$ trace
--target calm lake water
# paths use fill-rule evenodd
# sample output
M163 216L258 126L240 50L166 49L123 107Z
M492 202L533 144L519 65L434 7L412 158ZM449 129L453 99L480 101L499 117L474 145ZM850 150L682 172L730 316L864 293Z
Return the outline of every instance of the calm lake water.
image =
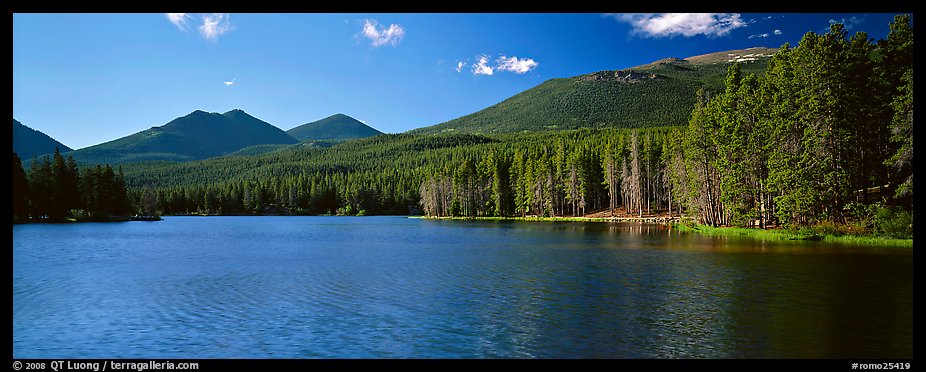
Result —
M595 223L486 222L437 221L399 217L167 217L160 222L13 225L13 357L18 358L712 358L913 358L913 257L911 249L854 247L810 242L771 243L742 238L715 238L681 233L659 226Z

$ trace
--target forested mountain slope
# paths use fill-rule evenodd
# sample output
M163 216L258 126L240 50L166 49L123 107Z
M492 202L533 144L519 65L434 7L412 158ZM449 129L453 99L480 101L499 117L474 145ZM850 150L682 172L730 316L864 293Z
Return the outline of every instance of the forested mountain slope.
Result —
M601 71L569 78L552 79L483 110L441 124L409 131L418 134L443 133L504 133L531 130L564 130L580 128L632 128L685 125L695 104L695 93L700 89L718 91L723 89L723 79L727 66L734 62L742 63L744 72L762 72L769 59L778 50L766 48L752 48L743 50L726 51L685 59L671 58L623 70Z
M68 147L44 133L33 129L21 123L15 119L13 119L12 137L13 141L13 150L23 161L28 163L29 160L36 156L53 153L56 147L62 152L72 150Z
M381 134L383 133L347 115L339 113L313 122L307 123L286 131L287 134L301 141L312 140L342 140L360 138L365 138Z
M222 114L205 112L198 110L158 127L154 127L129 136L68 153L78 162L83 164L106 163L115 164L151 160L189 161L224 155L249 146L269 144L293 144L299 142L280 129L254 117L241 110L235 109Z

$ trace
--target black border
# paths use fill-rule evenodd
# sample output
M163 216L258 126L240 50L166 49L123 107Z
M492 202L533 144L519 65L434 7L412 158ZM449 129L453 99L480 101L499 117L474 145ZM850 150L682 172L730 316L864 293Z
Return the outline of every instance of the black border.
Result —
M882 0L877 2L823 1L818 0L801 3L759 2L719 2L715 1L685 2L659 0L641 1L567 1L547 2L539 4L523 2L474 1L398 3L345 1L265 0L248 2L238 1L185 1L169 0L154 2L88 2L69 0L9 0L4 2L9 15L6 19L9 23L7 40L12 41L13 13L156 13L168 11L205 12L221 11L243 13L507 13L533 13L684 12L801 13L912 13L918 8L915 1ZM732 368L753 371L780 371L786 368L799 368L803 370L853 370L852 364L910 363L912 369L912 359L649 359L595 359L573 360L551 359L320 359L156 359L13 359L12 349L7 349L9 368L15 371L16 362L32 362L45 363L45 370L52 370L51 361L97 362L103 365L106 361L135 362L197 362L201 371L245 369L252 370L277 369L304 369L312 367L344 368L373 366L380 367L431 368L444 366L461 367L552 367L569 368L594 367L600 365L641 369L657 368L662 369L695 369ZM9 266L12 273L12 259Z
M23 367L27 363L43 363L46 369L19 369L19 371L54 371L51 363L98 363L100 372L107 361L144 363L154 361L160 363L197 363L199 368L193 371L266 370L288 370L305 369L310 367L329 368L359 368L371 366L389 368L421 368L448 367L461 368L482 367L573 368L607 366L632 368L636 370L654 369L665 370L692 369L710 371L729 368L746 371L780 371L790 368L812 371L828 370L865 371L852 365L893 363L910 364L910 369L893 369L899 371L912 369L912 359L777 359L773 360L755 359L499 359L69 359L62 359L14 359L12 363L20 362ZM80 371L80 369L59 368L58 372ZM105 371L120 371L110 368ZM13 364L11 370L18 371ZM879 369L884 372L892 369ZM138 371L129 369L124 371Z
M587 0L553 1L420 1L416 2L400 1L319 1L289 0L233 1L200 0L192 1L165 0L161 1L118 1L112 2L60 0L6 0L7 8L11 13L25 12L104 13L125 13L129 12L152 13L171 11L183 11L193 13L214 12L218 11L245 13L570 13L703 12L778 13L912 13L917 7L914 0L884 0L863 2L851 1L817 0L800 3L775 1L728 1L628 0L593 1Z

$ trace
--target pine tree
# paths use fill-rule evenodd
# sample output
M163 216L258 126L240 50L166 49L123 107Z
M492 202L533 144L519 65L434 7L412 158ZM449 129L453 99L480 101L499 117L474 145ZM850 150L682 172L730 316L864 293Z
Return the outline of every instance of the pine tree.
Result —
M911 68L904 77L905 82L899 89L900 95L896 97L892 104L894 115L891 125L892 141L899 144L900 148L885 163L896 169L899 174L906 176L903 181L896 189L896 197L910 197L910 204L912 208L913 180L913 72Z
M912 196L912 131L913 109L912 105L913 75L913 28L910 15L897 15L889 26L890 30L886 38L878 41L879 58L876 62L880 95L876 96L882 98L885 109L877 117L877 121L889 123L890 142L882 143L884 157L888 158L884 165L889 166L881 175L880 179L898 185L894 195L900 197ZM883 140L888 136L879 136ZM892 171L888 177L888 169Z
M29 214L29 198L30 198L28 181L19 156L13 151L12 187L13 197L13 221L27 218Z
M52 204L55 200L54 196L54 177L51 162L49 155L45 155L39 163L33 158L28 175L29 185L31 196L31 205L32 209L30 213L33 217L44 218L53 217Z

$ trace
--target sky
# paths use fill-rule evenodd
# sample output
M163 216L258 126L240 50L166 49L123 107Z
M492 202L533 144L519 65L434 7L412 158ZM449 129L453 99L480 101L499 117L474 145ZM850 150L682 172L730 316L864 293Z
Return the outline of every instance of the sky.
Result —
M197 110L222 113L236 108L285 130L338 113L347 114L383 132L396 133L437 124L483 109L552 78L569 77L598 71L630 68L668 57L686 57L715 52L761 46L776 48L787 42L795 46L807 31L825 33L833 22L845 23L850 35L862 30L875 40L886 37L894 13L779 13L652 13L620 14L581 13L559 14L282 14L262 13L13 14L13 117L75 149L106 142L166 123Z

